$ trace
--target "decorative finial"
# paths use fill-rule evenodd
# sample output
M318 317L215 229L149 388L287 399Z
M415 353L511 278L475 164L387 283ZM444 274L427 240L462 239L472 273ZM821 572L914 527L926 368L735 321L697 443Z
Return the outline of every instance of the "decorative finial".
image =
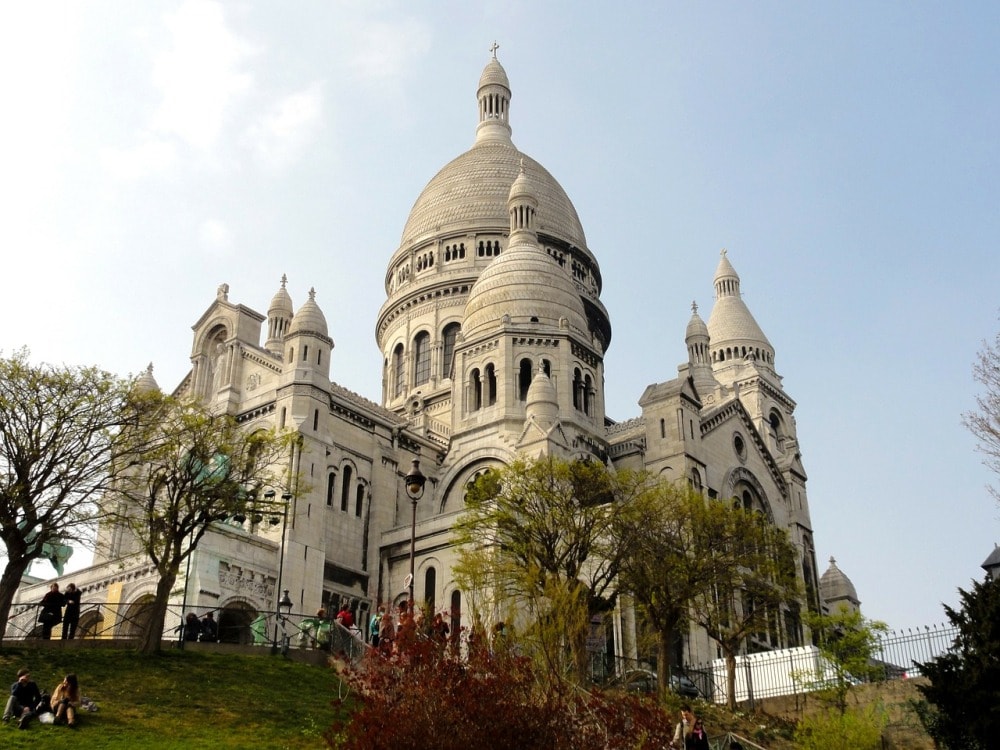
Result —
M519 174L523 175L526 174L524 158L522 156L519 161Z
M310 301L314 301L316 292L314 287L311 287L309 291L309 297Z
M724 257L727 255L727 252L726 248L722 248L722 249L720 253L721 256Z
M698 307L697 302L693 300L691 306L692 314L696 315L698 311Z
M493 59L497 59L497 50L499 49L499 45L495 40L490 48L490 49L491 50Z
M218 286L217 291L217 300L223 301L227 301L228 299L229 286L228 283L223 283Z
M287 276L286 274L282 274L281 281L281 287L283 290L286 286L287 282Z
M836 562L834 557L832 555L830 558L830 562L831 566L834 566Z
M150 377L153 373L153 364L151 361L146 368L146 373L150 375Z

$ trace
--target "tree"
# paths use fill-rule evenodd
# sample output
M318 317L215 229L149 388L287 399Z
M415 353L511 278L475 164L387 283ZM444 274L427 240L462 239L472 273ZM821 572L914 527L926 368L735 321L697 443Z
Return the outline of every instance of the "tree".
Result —
M663 708L635 696L585 691L559 691L534 671L531 660L505 652L473 651L466 660L454 659L430 639L416 639L398 659L369 655L358 670L345 670L345 678L363 699L355 709L354 696L336 702L352 708L326 732L328 747L355 750L378 750L382 748L434 748L438 750L464 750L471 747L500 747L524 750L629 750L666 747L672 736L672 725Z
M794 560L795 550L785 530L776 527L761 513L716 502L718 516L710 516L717 521L712 530L715 537L710 555L714 557L714 580L709 588L699 593L692 602L693 618L719 646L724 655L727 677L727 693L729 709L735 710L735 681L736 655L752 636L775 635L780 626L780 611L799 596Z
M824 689L832 698L832 702L842 717L847 709L847 696L852 686L858 681L870 681L885 678L885 665L874 660L880 636L889 630L886 623L867 619L858 611L841 606L836 613L827 615L811 612L805 613L804 620L818 640L818 647L827 668L815 676L826 684ZM832 685L829 679L828 670L832 670Z
M691 605L697 596L711 587L719 577L719 567L729 563L722 555L713 554L719 531L725 527L726 505L712 502L686 484L678 485L659 482L637 498L630 513L619 516L620 529L619 536L630 539L621 562L620 577L622 590L630 594L638 610L647 620L657 635L658 691L663 698L669 689L670 650L680 627L688 618Z
M98 499L108 485L110 467L117 448L129 383L94 367L31 365L28 351L22 349L9 358L0 358L0 537L5 545L7 561L0 579L0 640L6 630L11 602L25 572L33 561L48 556L49 550L67 541L86 543L98 511Z
M971 591L959 590L962 606L960 610L944 607L949 620L959 630L949 652L919 667L931 684L917 686L929 705L919 704L918 713L927 731L941 746L955 750L959 748L973 750L994 747L1000 734L1000 577L974 583Z
M533 642L554 675L564 674L559 651L568 643L571 659L570 669L580 682L586 678L588 663L587 640L591 616L612 610L617 594L617 578L624 545L614 538L615 520L648 483L644 476L627 472L611 473L600 463L543 457L537 460L518 459L510 465L483 474L470 486L466 498L466 510L454 529L460 549L456 573L465 588L492 596L494 609L508 605L530 616L521 620L530 631L522 634L527 647Z
M1000 475L1000 332L992 343L984 342L973 368L974 379L985 387L985 393L980 395L976 399L978 410L968 412L963 415L963 424L977 437L979 450L985 455L984 464L995 473ZM1000 490L995 486L991 486L990 490L996 500L1000 500Z
M168 397L156 391L134 395L133 419L126 431L129 447L119 456L116 474L115 494L120 502L115 521L126 526L155 567L159 577L141 650L151 654L160 648L169 599L180 569L215 522L253 506L259 509L262 489L283 484L277 464L288 444L288 437L269 430L249 431L228 414L215 415L199 402Z

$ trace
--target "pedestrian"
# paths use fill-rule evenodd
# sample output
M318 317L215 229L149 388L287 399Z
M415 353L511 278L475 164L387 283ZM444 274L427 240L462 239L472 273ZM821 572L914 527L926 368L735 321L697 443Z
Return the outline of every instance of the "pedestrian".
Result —
M48 710L48 703L44 699L36 683L30 680L30 669L22 668L17 673L17 679L11 686L10 695L3 713L3 722L17 717L19 729L26 729L32 717L44 710Z
M710 750L709 742L701 719L696 717L690 740L686 740L686 748L691 748L694 750Z
M392 615L387 608L384 608L380 620L378 633L379 641L379 650L385 656L391 655L393 641L395 633L395 626Z
M74 583L69 583L64 594L65 608L63 616L62 639L74 639L80 615L81 597L81 591L76 587Z
M46 640L51 639L51 633L54 626L62 621L62 611L65 601L64 595L59 592L59 583L52 583L49 590L44 596L41 601L41 610L39 616L39 621L42 625L42 638Z
M694 746L691 744L694 726L696 720L689 704L686 703L681 705L681 716L676 726L673 739L670 746L675 750L685 750Z
M377 649L379 645L379 636L380 624L382 616L385 611L385 607L380 605L372 616L369 623L369 639L372 646Z

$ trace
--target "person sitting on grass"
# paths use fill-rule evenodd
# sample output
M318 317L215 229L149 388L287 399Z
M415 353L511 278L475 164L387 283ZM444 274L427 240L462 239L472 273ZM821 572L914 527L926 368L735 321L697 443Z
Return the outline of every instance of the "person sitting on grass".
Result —
M11 686L10 695L3 714L3 720L7 721L16 716L19 722L19 729L26 729L31 719L41 707L47 710L48 706L39 706L42 702L42 696L36 683L30 680L30 670L23 668L17 672L17 681Z
M60 724L65 722L69 727L76 728L76 711L80 704L80 691L77 676L73 674L67 674L60 684L56 686L51 695L51 707L55 717L55 723Z

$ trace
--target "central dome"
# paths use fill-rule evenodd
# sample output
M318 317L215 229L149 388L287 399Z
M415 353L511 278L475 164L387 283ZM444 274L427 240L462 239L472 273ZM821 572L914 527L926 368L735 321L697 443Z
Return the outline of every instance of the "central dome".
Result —
M507 200L511 185L517 176L522 161L531 173L538 192L540 222L538 228L541 233L555 237L581 248L586 248L585 235L576 210L562 187L541 164L521 152L509 141L485 140L445 165L430 181L415 201L403 231L400 246L409 247L433 236L451 231L465 231L472 227L505 231L508 227Z

